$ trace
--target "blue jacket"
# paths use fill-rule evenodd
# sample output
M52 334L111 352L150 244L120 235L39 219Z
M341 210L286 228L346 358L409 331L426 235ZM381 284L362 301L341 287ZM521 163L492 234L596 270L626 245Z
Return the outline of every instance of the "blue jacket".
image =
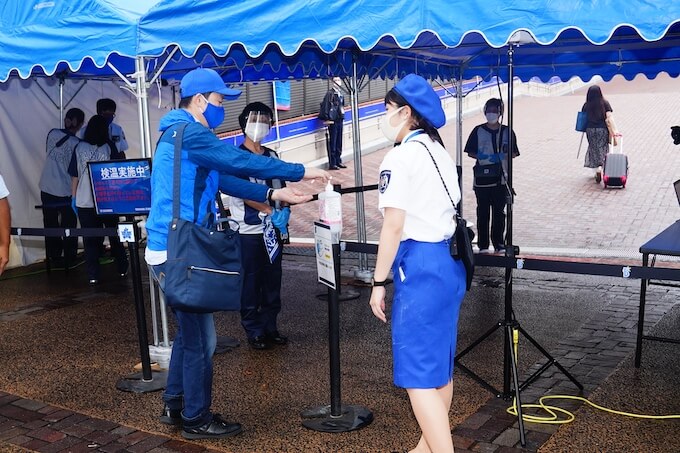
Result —
M215 213L215 199L218 189L232 196L257 201L266 201L267 186L252 183L241 178L251 176L263 179L278 178L289 181L299 181L304 175L304 166L300 164L293 164L253 154L219 140L210 130L195 120L189 112L183 109L178 109L170 112L161 119L159 130L165 131L182 123L188 123L184 131L182 150L180 193L180 217L208 227L207 221L209 212ZM171 131L162 136L158 143L153 160L151 179L151 187L152 203L146 226L148 237L147 247L154 251L167 251L167 237L172 215L174 140Z

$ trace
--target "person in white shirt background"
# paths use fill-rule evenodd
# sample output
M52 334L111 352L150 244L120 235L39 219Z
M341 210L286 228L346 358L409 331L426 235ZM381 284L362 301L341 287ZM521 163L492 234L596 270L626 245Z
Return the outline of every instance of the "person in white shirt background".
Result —
M448 242L455 232L454 207L461 197L455 164L444 148L437 129L447 122L439 97L426 80L416 74L408 74L385 96L386 114L381 127L387 139L398 144L385 157L380 167L379 192L379 208L384 216L374 274L373 286L369 303L373 313L379 320L386 322L385 303L385 287L391 266L395 285L391 312L393 371L394 384L407 390L412 409L423 434L413 452L453 452L449 415L453 391L452 381L459 309L466 290L465 269L461 261L451 258Z
M129 148L123 129L120 125L114 122L116 115L117 104L112 99L106 98L98 99L96 106L97 114L102 116L107 120L109 131L109 137L116 146L119 155L117 158L122 159L126 158L125 153Z
M85 113L80 108L70 108L65 116L63 129L55 128L48 133L46 141L46 158L39 184L43 214L43 223L45 228L75 228L77 224L77 216L72 207L72 198L71 177L68 170L74 151L80 140L76 135L84 125ZM79 238L75 236L63 238L59 237L46 237L45 241L47 258L54 267L67 267L75 265Z

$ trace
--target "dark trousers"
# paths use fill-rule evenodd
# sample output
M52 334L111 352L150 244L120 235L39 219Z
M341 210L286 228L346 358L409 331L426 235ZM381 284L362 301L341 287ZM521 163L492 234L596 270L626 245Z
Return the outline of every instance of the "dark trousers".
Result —
M90 280L98 280L100 272L99 260L102 237L87 236L83 238L87 273ZM117 218L109 216L98 216L94 208L78 208L78 215L80 222L82 228L116 228L118 223ZM127 272L128 266L128 262L125 250L123 246L120 242L117 235L109 236L109 240L112 255L115 259L119 275Z
M328 125L329 140L328 144L329 164L332 167L342 163L341 157L342 151L343 125L343 121L337 121Z
M71 197L59 197L41 191L41 198L43 209L43 223L45 228L75 228L77 225L77 217L71 206ZM78 242L78 236L73 236L69 237L45 237L46 257L53 262L62 258L62 252L65 263L74 264L76 259Z
M277 317L281 309L281 295L280 297L282 274L282 251L280 250L276 259L271 264L266 250L262 234L241 234L242 250L242 263L244 275L241 303L241 323L248 338L252 338L277 331Z
M477 241L479 249L485 249L489 248L489 222L491 217L491 240L495 248L505 245L505 218L506 196L506 190L505 186L497 186L495 187L475 187L474 189L477 201L477 222L478 232Z

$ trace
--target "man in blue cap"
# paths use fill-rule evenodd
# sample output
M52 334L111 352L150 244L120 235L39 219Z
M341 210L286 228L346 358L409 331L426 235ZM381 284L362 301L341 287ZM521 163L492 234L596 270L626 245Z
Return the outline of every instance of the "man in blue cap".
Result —
M183 136L181 169L182 173L180 217L202 224L204 218L194 213L215 212L215 200L218 190L237 197L261 202L278 200L292 204L310 200L311 196L305 195L291 188L273 189L241 179L240 176L251 176L263 179L277 178L289 181L312 179L329 180L329 174L322 170L289 163L249 153L218 139L211 131L223 122L225 114L223 99L233 100L240 95L240 91L228 88L215 70L199 68L191 71L184 76L180 84L180 108L170 112L161 119L160 128L163 132L154 155L151 183L152 204L146 226L148 237L145 258L157 280L161 281L164 275L164 265L167 260L168 229L172 218L174 142L178 126L186 124ZM166 389L163 395L164 407L159 421L167 424L182 425L182 437L192 439L229 437L242 431L241 424L224 421L218 414L211 413L212 357L217 343L212 313L196 313L173 309L179 328L173 344Z

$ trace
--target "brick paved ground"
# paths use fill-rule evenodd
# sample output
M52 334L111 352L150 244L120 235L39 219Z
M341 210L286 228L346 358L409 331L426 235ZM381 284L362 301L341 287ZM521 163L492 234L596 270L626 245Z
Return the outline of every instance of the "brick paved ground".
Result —
M604 281L585 276L560 279L553 279L540 272L526 271L516 276L514 283L515 297L520 298L532 294L549 299L535 310L542 310L548 318L552 316L549 300L555 292L569 291L576 298L594 294L601 299L602 307L570 334L548 350L584 387L586 397L598 389L634 349L637 314L636 282L617 280ZM42 402L0 391L0 451L82 452L89 451L112 452L149 452L156 453L220 451L236 451L222 445L211 451L205 447L211 443L189 443L163 432L145 431ZM492 397L471 415L455 425L453 432L457 452L485 452L508 453L537 450L558 430L556 425L525 424L527 446L520 448L517 418L505 412L510 401ZM522 393L523 403L532 403L545 394L577 394L576 387L553 365ZM651 287L647 312L648 326L653 326L676 304L680 291L673 288ZM0 323L11 322L45 314L53 310L62 310L67 306L87 303L87 296L65 303L37 305L12 312L1 313ZM471 299L476 304L482 303L478 293L486 288L501 291L503 283L502 273L495 269L480 268L475 283L476 296ZM288 273L294 269L300 272L314 270L314 262L305 256L291 256L286 258ZM523 380L547 361L542 358L520 375ZM531 348L526 338L520 337L520 356L528 355ZM575 402L560 402L559 406L575 412L581 405ZM353 448L340 450L306 449L299 451L365 451ZM279 451L256 446L252 451ZM655 445L646 444L647 451L658 451ZM300 254L311 256L311 252L292 249ZM665 427L654 426L667 434L669 421ZM520 324L525 315L518 312ZM503 384L492 382L501 389ZM387 416L377 412L378 418ZM460 326L465 331L470 327ZM366 451L377 451L369 447Z
M574 116L584 98L584 92L555 99L520 99L516 105L516 128L522 155L516 162L516 184L517 192L515 241L524 251L557 255L638 258L637 247L679 217L680 211L669 184L679 177L680 147L672 146L668 126L680 122L676 112L678 82L661 76L656 80L602 84L605 95L611 102L631 161L631 180L626 190L605 190L597 186L575 158L579 135L573 131ZM639 282L523 271L515 274L514 291L526 297L545 298L533 309L552 316L551 300L558 294L591 300L603 307L548 348L549 352L585 386L586 394L599 393L611 399L612 392L630 400L634 410L637 398L650 401L645 406L678 412L678 400L658 393L678 378L671 365L643 396L622 385L617 369L629 362L634 348ZM77 452L81 451L124 452L182 452L227 451L283 451L257 445L263 435L255 426L242 444L185 442L175 433L160 429L155 421L142 423L131 414L119 414L133 403L128 400L110 408L112 420L131 419L129 426L90 415L101 409L82 405L92 396L76 394L75 406L67 409L8 392L0 390L0 451ZM585 428L569 428L565 431L575 438L567 440L555 426L527 423L527 448L519 448L517 419L504 411L510 402L493 397L455 425L453 433L457 452L496 452L543 451L680 451L680 433L675 422L634 425L628 429L645 442L620 446L609 429L610 419ZM36 285L33 301L0 310L0 325L17 322L99 303L102 294L85 289L52 298ZM523 402L534 402L542 394L575 393L575 387L553 366L522 393ZM680 294L675 288L650 287L646 320L649 329L670 312ZM504 280L498 270L480 268L470 300L478 303L496 296ZM294 208L293 237L311 237L311 222L316 216L316 203ZM288 250L305 256L286 256L287 272L314 270L309 251L292 247ZM368 239L376 240L381 222L374 208L376 201L374 192L366 194ZM363 161L364 183L374 183L384 151L367 155ZM474 200L470 187L471 160L465 160L464 188L466 216L474 221ZM344 196L345 239L355 236L353 196ZM366 451L349 440L353 447L324 449L316 436L310 436L312 447L296 451ZM344 187L352 186L352 167L334 174ZM520 358L531 357L529 345L521 339ZM481 117L466 118L464 137ZM451 126L447 126L444 134L448 143L453 143ZM544 361L536 361L523 376L537 370ZM69 373L69 355L65 353L63 373ZM26 345L38 345L27 331ZM608 381L618 382L618 388L606 390ZM595 437L600 443L595 447L584 439ZM124 287L115 290L124 296L132 290ZM563 407L580 408L578 403L559 404ZM0 293L4 297L18 297L10 292ZM634 375L631 382L641 379L645 375ZM569 444L581 445L580 449L569 449ZM520 323L527 317L519 313ZM344 271L351 275L350 265Z
M640 245L680 217L680 210L672 186L673 181L680 178L680 146L673 145L670 135L670 125L680 124L677 112L679 81L661 75L651 82L643 78L630 82L618 80L601 84L605 97L611 102L618 127L623 135L625 153L629 156L630 178L626 189L605 189L595 183L589 170L582 167L587 144L585 139L580 158L576 159L581 134L574 131L575 116L584 101L586 88L566 96L547 98L519 98L515 105L515 129L521 154L515 161L514 185L517 195L514 210L514 242L524 250L546 254L563 255L640 257L637 252ZM311 222L318 217L316 201L293 208L291 236L312 238ZM366 227L368 240L378 240L380 225L376 191L365 193ZM476 222L474 194L471 189L471 168L474 161L464 156L463 163L464 216L470 221ZM356 219L355 196L343 195L344 237L349 240L356 237ZM377 183L378 168L387 149L363 156L362 171L365 185ZM345 187L354 187L353 162L347 161L349 169L333 172L334 179ZM451 120L441 131L448 148L455 155L455 123ZM479 114L464 118L463 135L464 142L473 126L484 121Z
M37 451L47 453L67 452L74 453L97 451L101 452L170 453L174 452L191 453L200 453L214 451L198 445L181 441L164 436L138 430L62 408L0 392L0 451Z

